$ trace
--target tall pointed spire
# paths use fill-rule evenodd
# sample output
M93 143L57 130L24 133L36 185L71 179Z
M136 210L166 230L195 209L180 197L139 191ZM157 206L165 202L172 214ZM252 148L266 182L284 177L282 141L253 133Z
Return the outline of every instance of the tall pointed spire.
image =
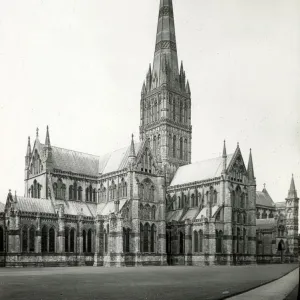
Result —
M288 198L291 199L293 198L297 198L297 192L295 186L293 173L292 176L290 187L288 194Z
M252 154L252 150L250 149L249 159L248 164L248 170L247 168L248 178L250 180L255 180L254 171L253 163Z
M222 172L224 173L226 172L227 164L227 155L226 146L226 142L224 139L223 152L222 156L223 164L223 168Z
M176 40L175 31L174 17L172 0L161 0L160 3L158 22L156 38L156 42L154 59L153 64L153 70L152 75L156 74L158 77L158 84L161 85L161 73L163 69L162 63L162 59L165 54L166 63L171 71L169 76L178 76L178 61ZM175 78L170 78L172 82L174 85L175 81Z
M45 141L45 146L51 147L50 139L49 132L49 128L47 124L46 138Z
M222 157L227 157L226 144L226 140L224 140L223 150L223 154Z
M134 140L134 136L132 133L132 137L130 149L129 157L136 157L135 150Z

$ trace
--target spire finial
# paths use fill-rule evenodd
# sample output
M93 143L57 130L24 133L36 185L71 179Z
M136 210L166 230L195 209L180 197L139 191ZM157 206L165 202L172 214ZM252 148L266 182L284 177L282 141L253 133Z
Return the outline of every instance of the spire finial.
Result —
M237 148L239 148L240 144L239 146L239 142L237 142ZM251 152L251 149L250 150Z
M295 186L294 177L292 173L292 175L290 187L288 194L288 198L292 199L293 198L297 198L297 192Z
M39 128L37 126L36 131L36 137L38 140L39 136Z
M223 151L223 157L227 157L226 144L226 140L224 140Z
M250 148L250 151L248 165L248 169L247 171L248 175L248 179L251 180L255 180L254 172L253 161L252 156L252 152Z
M49 131L49 127L47 124L46 134L45 145L49 147L51 147L50 138Z
M135 152L134 139L134 134L132 134L132 137L130 149L129 157L135 157L136 156Z
M264 190L266 187L266 183L264 183Z

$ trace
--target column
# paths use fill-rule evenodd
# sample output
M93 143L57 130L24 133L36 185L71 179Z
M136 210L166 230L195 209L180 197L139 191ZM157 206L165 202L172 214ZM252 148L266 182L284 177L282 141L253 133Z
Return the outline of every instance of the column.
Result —
M95 224L96 231L95 242L95 247L94 262L94 266L103 266L104 245L104 219L102 218L103 217L99 215L96 217Z
M192 222L190 220L186 220L185 223L185 265L187 266L191 266L192 264L192 235L191 226Z

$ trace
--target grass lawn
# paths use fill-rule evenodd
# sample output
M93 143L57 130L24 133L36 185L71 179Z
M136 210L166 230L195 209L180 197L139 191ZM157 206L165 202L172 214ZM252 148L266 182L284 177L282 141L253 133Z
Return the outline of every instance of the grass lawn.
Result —
M49 268L0 269L0 300L29 299L27 300L44 299L121 299L145 299L149 300L156 299L188 300L199 299L218 299L256 287L271 280L276 279L296 268L299 264L278 264L274 265L243 266L231 267L226 266L204 267L187 267L183 266L161 267L117 268L89 267Z

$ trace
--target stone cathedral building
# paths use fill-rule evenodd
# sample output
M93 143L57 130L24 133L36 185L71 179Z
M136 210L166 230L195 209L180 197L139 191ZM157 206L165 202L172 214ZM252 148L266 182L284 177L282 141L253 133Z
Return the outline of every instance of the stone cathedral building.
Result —
M24 197L9 192L4 206L0 202L0 266L78 266L82 265L107 266L175 265L255 264L259 253L260 261L282 261L282 256L291 262L297 260L298 254L298 199L293 179L286 203L276 207L265 191L257 192L251 151L246 165L239 145L229 154L224 141L222 156L191 164L192 125L191 120L191 91L182 62L179 67L172 0L161 0L160 5L154 59L149 69L142 87L140 105L140 142L136 143L133 137L126 147L103 155L93 155L56 147L47 127L44 143L40 140L38 129L32 145L29 138L25 160L25 190ZM259 215L265 211L268 216L261 221ZM265 199L258 207L257 199Z

